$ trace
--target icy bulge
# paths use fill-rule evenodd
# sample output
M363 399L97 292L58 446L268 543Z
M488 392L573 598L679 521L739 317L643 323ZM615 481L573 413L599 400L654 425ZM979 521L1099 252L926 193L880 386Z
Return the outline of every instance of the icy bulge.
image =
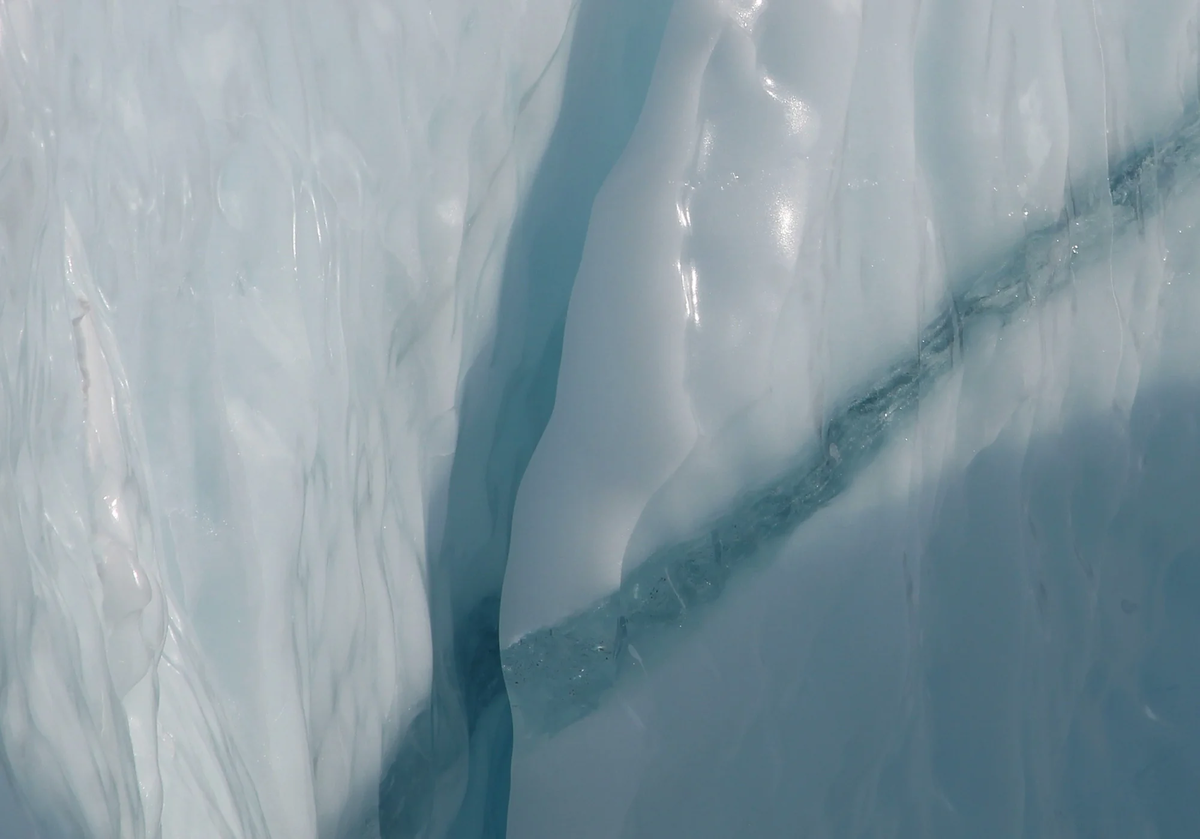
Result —
M1193 0L425 0L47 3L12 0L0 15L0 837L579 837L1196 837L1200 832L1200 6Z

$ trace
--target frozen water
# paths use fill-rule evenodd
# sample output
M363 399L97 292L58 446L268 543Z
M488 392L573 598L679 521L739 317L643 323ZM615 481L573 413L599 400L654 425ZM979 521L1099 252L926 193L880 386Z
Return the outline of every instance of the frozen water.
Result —
M440 606L436 563L466 372L492 342L508 236L557 116L576 8L571 0L443 2L16 3L0 4L0 354L0 729L5 771L47 837L377 836L380 783L404 736L432 701L454 616ZM445 832L466 786L466 722L460 711L442 719L436 760L420 768L443 797L416 808L431 836Z
M464 798L450 836L503 836L507 808L511 721L498 648L498 607L514 499L518 483L553 406L565 310L579 262L595 195L627 142L642 106L670 5L669 0L592 0L580 4L567 70L561 113L508 245L496 334L492 348L469 373L462 396L462 424L449 487L445 536L434 565L456 621L453 631L453 666L441 685L435 678L435 702L418 717L384 780L380 809L385 835L410 835L428 796L413 793L414 786L439 780L424 767L447 749L444 719L464 716L471 751Z
M0 3L0 833L50 837L743 836L1199 836L1200 525L1196 525L1200 319L1200 44L1195 0L990 0L425 0Z
M515 735L509 832L524 836L1192 836L1200 827L1193 795L1200 718L1189 708L1199 601L1192 593L1200 531L1193 523L1196 384L1195 212L1200 208L1196 4L851 3L769 1L676 3L642 121L597 202L567 319L556 406L518 494L500 623Z
M981 331L997 330L1034 315L1030 310L1053 299L1080 275L1095 275L1097 264L1111 259L1112 240L1155 218L1163 206L1164 196L1194 188L1200 176L1200 117L1192 116L1151 149L1140 151L1117 167L1105 190L1091 193L1108 195L1103 210L1083 204L1054 224L1028 234L1009 254L995 256L996 265L968 284L964 293L951 295L946 307L918 335L915 353L892 366L827 420L815 450L763 486L748 488L698 535L657 549L625 577L619 590L579 615L521 637L506 653L509 682L530 725L552 731L592 710L617 677L635 639L644 651L664 629L681 627L693 613L719 598L731 576L761 555L762 550L838 498L879 453L895 426L903 428L924 397L925 405Z

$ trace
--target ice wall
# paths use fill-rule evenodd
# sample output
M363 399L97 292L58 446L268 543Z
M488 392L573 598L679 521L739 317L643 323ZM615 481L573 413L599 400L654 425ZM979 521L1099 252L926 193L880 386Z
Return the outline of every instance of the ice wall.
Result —
M1200 532L1194 519L1197 383L1195 220L1200 216L1195 2L917 3L698 0L674 5L643 119L597 201L567 317L556 405L518 494L500 622L515 731L510 834L536 836L1192 836L1200 829L1194 653Z
M0 458L0 738L5 774L47 837L377 836L379 782L411 722L429 705L440 656L434 571L466 372L492 342L509 230L556 118L576 6L569 0L453 2L0 3ZM460 714L444 723L446 753L424 768L447 801L426 816L450 818L462 796L466 722Z
M59 836L582 836L1194 836L1200 834L1196 636L1200 627L1196 335L1200 148L1196 3L1183 0L996 0L454 0L36 3L0 3L0 834Z

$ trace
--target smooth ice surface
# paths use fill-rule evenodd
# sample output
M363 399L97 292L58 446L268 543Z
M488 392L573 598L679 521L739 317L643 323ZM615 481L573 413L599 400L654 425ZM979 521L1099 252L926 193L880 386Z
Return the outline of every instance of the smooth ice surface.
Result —
M0 727L4 771L47 837L378 836L380 781L414 720L425 711L453 634L433 625L455 617L437 604L436 563L465 376L492 342L509 233L556 119L576 11L572 0L441 2L0 3ZM415 829L442 833L464 799L467 724L461 709L441 719L440 753L406 784L420 803Z
M1198 352L1195 225L1200 209L1195 2L921 3L916 2L677 2L641 123L597 203L567 319L557 403L518 495L500 624L515 733L509 833L521 836L1192 836L1198 831L1194 668L1196 524L1195 433Z

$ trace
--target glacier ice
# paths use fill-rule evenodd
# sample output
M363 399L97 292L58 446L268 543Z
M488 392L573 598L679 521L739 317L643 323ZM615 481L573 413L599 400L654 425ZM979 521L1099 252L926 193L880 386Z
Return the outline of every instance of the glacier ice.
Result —
M1200 609L1191 589L1200 531L1191 522L1196 370L1194 228L1199 147L1196 4L1052 3L676 3L642 121L597 203L567 319L557 404L518 493L501 616L503 656L515 721L509 830L519 836L973 836L1195 835L1196 723L1188 692L1198 661L1187 651Z
M508 235L557 115L576 8L572 2L238 2L3 4L0 8L3 301L0 305L0 439L0 732L6 773L46 837L378 835L380 782L399 743L445 680L443 587L434 564L459 421L461 382L491 340ZM421 803L431 831L450 818L466 759L462 719L442 720L444 754L428 766L449 804Z
M1200 613L1199 353L1200 6L1192 0L444 0L9 3L0 18L0 835L118 837L1059 836L1198 836Z

